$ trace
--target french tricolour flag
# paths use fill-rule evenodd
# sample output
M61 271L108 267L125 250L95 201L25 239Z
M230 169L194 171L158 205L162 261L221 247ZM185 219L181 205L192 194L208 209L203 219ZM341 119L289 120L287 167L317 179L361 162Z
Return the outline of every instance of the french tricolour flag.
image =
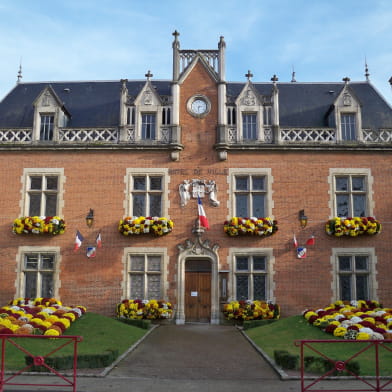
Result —
M82 243L84 239L84 238L78 230L77 231L75 240L74 249L75 252L80 248Z
M101 233L99 232L96 238L96 243L98 248L101 248L102 246L102 242Z
M200 225L208 230L209 229L209 225L203 206L200 198L198 195L198 207L199 223Z

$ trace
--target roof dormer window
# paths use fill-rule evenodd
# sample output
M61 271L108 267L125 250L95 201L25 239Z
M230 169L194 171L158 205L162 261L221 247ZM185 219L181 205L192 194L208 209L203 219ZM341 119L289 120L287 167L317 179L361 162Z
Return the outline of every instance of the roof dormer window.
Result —
M356 139L356 114L354 113L342 113L341 116L341 132L342 140L347 141L357 140Z
M40 140L43 141L49 141L53 140L54 119L54 115L52 114L41 114L40 117Z

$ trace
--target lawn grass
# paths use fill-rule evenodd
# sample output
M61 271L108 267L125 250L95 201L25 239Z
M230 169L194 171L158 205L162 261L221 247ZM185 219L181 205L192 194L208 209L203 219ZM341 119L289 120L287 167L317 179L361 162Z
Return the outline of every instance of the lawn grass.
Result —
M93 313L86 313L83 317L74 322L71 326L64 334L70 336L82 336L83 340L77 346L78 354L101 354L109 350L118 350L120 356L123 353L146 333L146 329L139 328L119 322L118 320ZM39 355L43 356L50 352L65 342L61 339L40 339L18 338L13 340L26 349L35 356ZM25 365L25 353L19 350L14 346L7 342L6 347L6 359L5 364L6 370L22 369ZM73 344L70 344L58 351L54 356L73 355Z
M285 350L292 354L300 355L300 348L294 345L295 340L341 340L344 342L344 339L335 337L310 324L300 315L281 319L271 324L246 330L246 334L273 360L275 350ZM339 343L334 344L328 343L318 343L317 345L313 344L312 346L322 353L335 360L347 360L369 343ZM354 360L360 363L360 375L375 376L375 358L374 347L357 356ZM392 352L384 348L380 348L379 354L380 372L380 376L392 376ZM304 355L320 356L318 354L305 347ZM390 342L387 346L392 351L392 345Z

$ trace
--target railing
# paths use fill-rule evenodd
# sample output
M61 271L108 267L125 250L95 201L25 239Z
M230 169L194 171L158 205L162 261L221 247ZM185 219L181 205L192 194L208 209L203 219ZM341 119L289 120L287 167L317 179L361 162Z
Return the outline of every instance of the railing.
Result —
M284 143L288 142L293 143L293 142L302 143L307 143L311 142L318 143L336 143L337 137L336 133L336 129L332 128L284 128L280 130L279 137L279 141Z
M300 346L301 392L310 391L374 391L378 392L385 391L392 391L392 379L380 375L380 369L381 363L380 354L380 350L385 350L392 355L392 340L297 340L294 345ZM317 354L332 365L330 370L306 383L305 378L305 362L304 349L307 348L312 352ZM356 358L361 354L365 352L369 352L374 348L374 356L370 360L374 365L374 375L370 377L361 376L353 371L349 365ZM315 346L320 344L331 345L354 344L359 346L353 354L347 352L348 359L332 359L329 354L322 352L320 348L318 350ZM353 379L360 382L360 387L352 390L352 384L347 381L347 389L344 389L345 378L339 382L339 389L328 389L328 385L322 384L322 381L326 381L336 372L340 374L345 371ZM386 367L390 370L390 359ZM320 389L309 389L317 385Z
M8 144L13 143L30 145L33 144L44 143L50 145L50 143L63 144L82 143L89 144L119 144L119 142L133 144L169 144L171 141L171 130L169 126L163 126L158 129L158 139L150 140L141 140L137 138L136 128L132 126L126 128L124 136L121 136L119 128L59 128L55 133L53 140L44 140L46 141L33 140L33 133L32 128L14 129L0 129L0 144Z
M3 392L6 385L39 387L43 386L48 387L65 387L72 388L72 392L76 392L77 360L77 344L82 341L82 337L78 336L56 336L34 335L0 335L1 343L1 358L0 381L0 392ZM46 360L52 355L68 345L73 345L73 373L72 377L68 377L60 373L55 369L47 364ZM49 372L62 379L65 383L55 384L29 384L25 382L16 382L17 377L30 370L35 366L39 366L44 368ZM28 357L32 359L30 364L8 376L5 374L6 352L6 343L8 343L24 353ZM22 347L23 341L19 343L15 342L22 338L30 340L33 339L54 339L60 341L60 345L54 348L49 352L43 355L35 355L26 348ZM43 350L46 345L42 345Z
M365 143L391 143L392 141L392 129L381 129L377 131L370 129L363 129L362 132L362 138Z
M87 128L78 129L68 128L70 129L62 128L59 131L59 142L71 142L75 143L86 142L98 142L113 143L117 143L119 139L119 133L117 129L113 128L107 128L99 129L95 128L85 129Z
M6 129L0 130L0 143L31 143L32 139L32 129L26 128L22 128L24 129Z

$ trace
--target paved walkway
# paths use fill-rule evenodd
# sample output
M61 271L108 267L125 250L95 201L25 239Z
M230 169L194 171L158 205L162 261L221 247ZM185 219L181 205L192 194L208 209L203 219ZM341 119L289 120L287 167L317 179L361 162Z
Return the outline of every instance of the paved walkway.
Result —
M105 377L80 375L77 382L77 392L145 392L165 391L176 392L200 391L207 392L246 392L251 391L280 392L301 391L300 379L282 380L279 375L272 367L248 341L238 329L232 326L221 326L202 324L187 324L182 326L172 325L163 325L155 329L137 346L111 369L107 371ZM4 391L73 391L69 388L55 388L8 386ZM28 382L41 383L63 384L64 382L57 378L44 376L30 376L25 378ZM338 389L342 381L329 381L327 386L318 389Z

